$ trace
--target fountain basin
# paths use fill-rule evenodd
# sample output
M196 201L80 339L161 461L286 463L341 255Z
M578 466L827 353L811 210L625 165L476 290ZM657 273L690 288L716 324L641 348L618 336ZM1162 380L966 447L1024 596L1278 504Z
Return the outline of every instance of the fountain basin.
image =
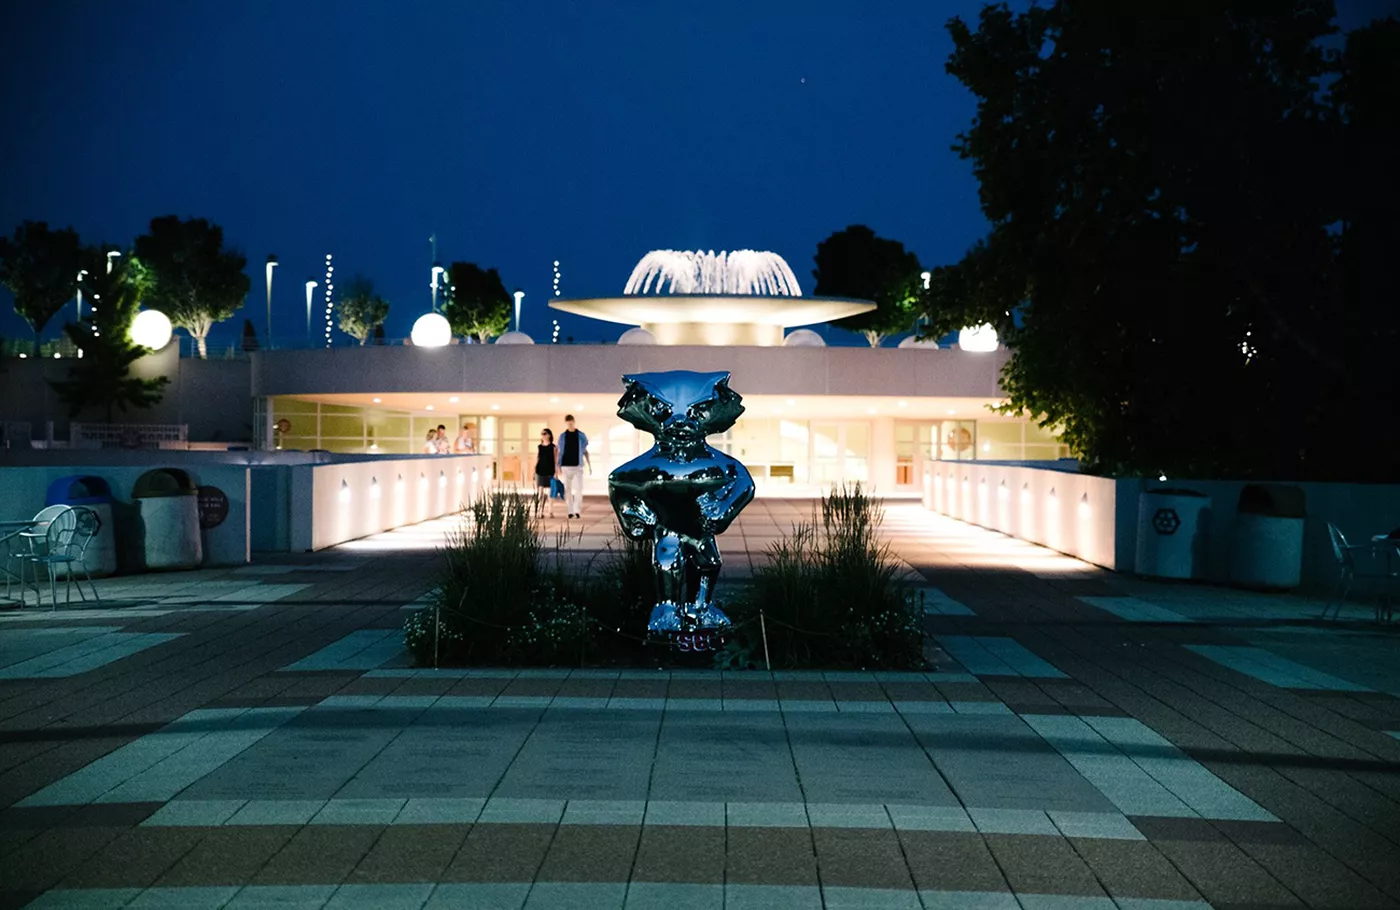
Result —
M653 334L658 345L741 345L782 346L785 328L824 323L876 309L871 301L842 298L736 294L695 294L655 296L631 295L603 298L557 299L549 302L551 308L612 323L641 326Z

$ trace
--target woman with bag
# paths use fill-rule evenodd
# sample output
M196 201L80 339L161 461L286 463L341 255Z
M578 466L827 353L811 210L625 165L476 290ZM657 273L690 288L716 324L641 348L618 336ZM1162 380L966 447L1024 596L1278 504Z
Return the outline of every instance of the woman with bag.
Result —
M551 494L555 473L557 454L552 431L546 428L541 431L541 443L537 448L537 460L535 469L537 512L543 499L543 505L547 506L547 516L553 518L553 498Z

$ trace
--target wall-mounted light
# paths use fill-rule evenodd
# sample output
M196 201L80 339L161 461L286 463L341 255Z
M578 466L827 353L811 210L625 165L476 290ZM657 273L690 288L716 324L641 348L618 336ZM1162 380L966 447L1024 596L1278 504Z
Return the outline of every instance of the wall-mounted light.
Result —
M369 492L370 499L377 500L381 497L381 490L377 478L372 477Z
M447 478L444 472L440 471L439 482L439 488L446 488L447 484Z
M998 490L998 498L1003 501L1007 500L1009 497L1010 491L1006 484L1005 480L1002 480L999 485Z
M343 480L339 492L339 500L341 504L348 504L351 500L352 492L347 480Z
M1078 506L1078 517L1082 520L1087 520L1091 514L1091 510L1088 499L1087 492L1081 496Z

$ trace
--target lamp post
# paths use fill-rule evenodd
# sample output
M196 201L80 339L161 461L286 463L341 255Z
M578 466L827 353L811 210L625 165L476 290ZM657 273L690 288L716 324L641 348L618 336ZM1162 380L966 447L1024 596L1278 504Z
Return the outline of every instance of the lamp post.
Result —
M266 282L267 316L266 333L267 348L272 349L272 294L273 272L278 263L277 256L273 254L268 254L265 270Z
M514 331L520 332L520 321L522 301L525 295L522 290L517 289L513 292L514 302L514 314L515 318Z
M308 341L310 336L310 330L312 306L312 294L318 283L313 279L308 278L305 283L306 299L306 329Z
M444 274L446 270L440 263L435 261L431 268L431 283L430 285L432 293L432 312L438 312L438 293L440 276Z
M923 271L921 274L923 289L926 290L930 289L931 279L931 271Z
M82 291L82 281L84 276L89 274L87 270L82 269L77 273L76 280L77 284L76 291L76 316L77 320L81 321Z
M122 255L121 251L116 250L106 252L106 273L111 274L114 266L113 261Z

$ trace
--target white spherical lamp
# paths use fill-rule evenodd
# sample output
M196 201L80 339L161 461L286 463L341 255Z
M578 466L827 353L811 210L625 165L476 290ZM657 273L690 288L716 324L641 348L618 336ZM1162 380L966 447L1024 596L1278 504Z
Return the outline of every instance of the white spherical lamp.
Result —
M499 336L495 339L494 344L501 345L533 345L534 341L530 336L522 332L516 331L509 331Z
M411 340L414 345L420 347L440 347L448 345L451 341L452 333L450 325L445 317L437 313L428 313L418 318L413 325L411 332Z
M826 343L822 337L814 330L799 328L787 334L782 341L785 347L825 347Z
M998 337L994 328L989 323L974 327L966 327L960 330L958 338L958 345L963 351L978 352L995 352L998 347Z
M135 316L129 330L129 337L132 343L156 351L163 349L172 339L172 325L168 317L158 310L143 310Z
M932 338L926 338L922 339L916 336L911 336L904 339L898 344L898 348L905 349L939 350L939 346L936 340Z
M632 327L621 334L617 341L617 345L653 345L657 343L654 334L650 331L641 327Z

